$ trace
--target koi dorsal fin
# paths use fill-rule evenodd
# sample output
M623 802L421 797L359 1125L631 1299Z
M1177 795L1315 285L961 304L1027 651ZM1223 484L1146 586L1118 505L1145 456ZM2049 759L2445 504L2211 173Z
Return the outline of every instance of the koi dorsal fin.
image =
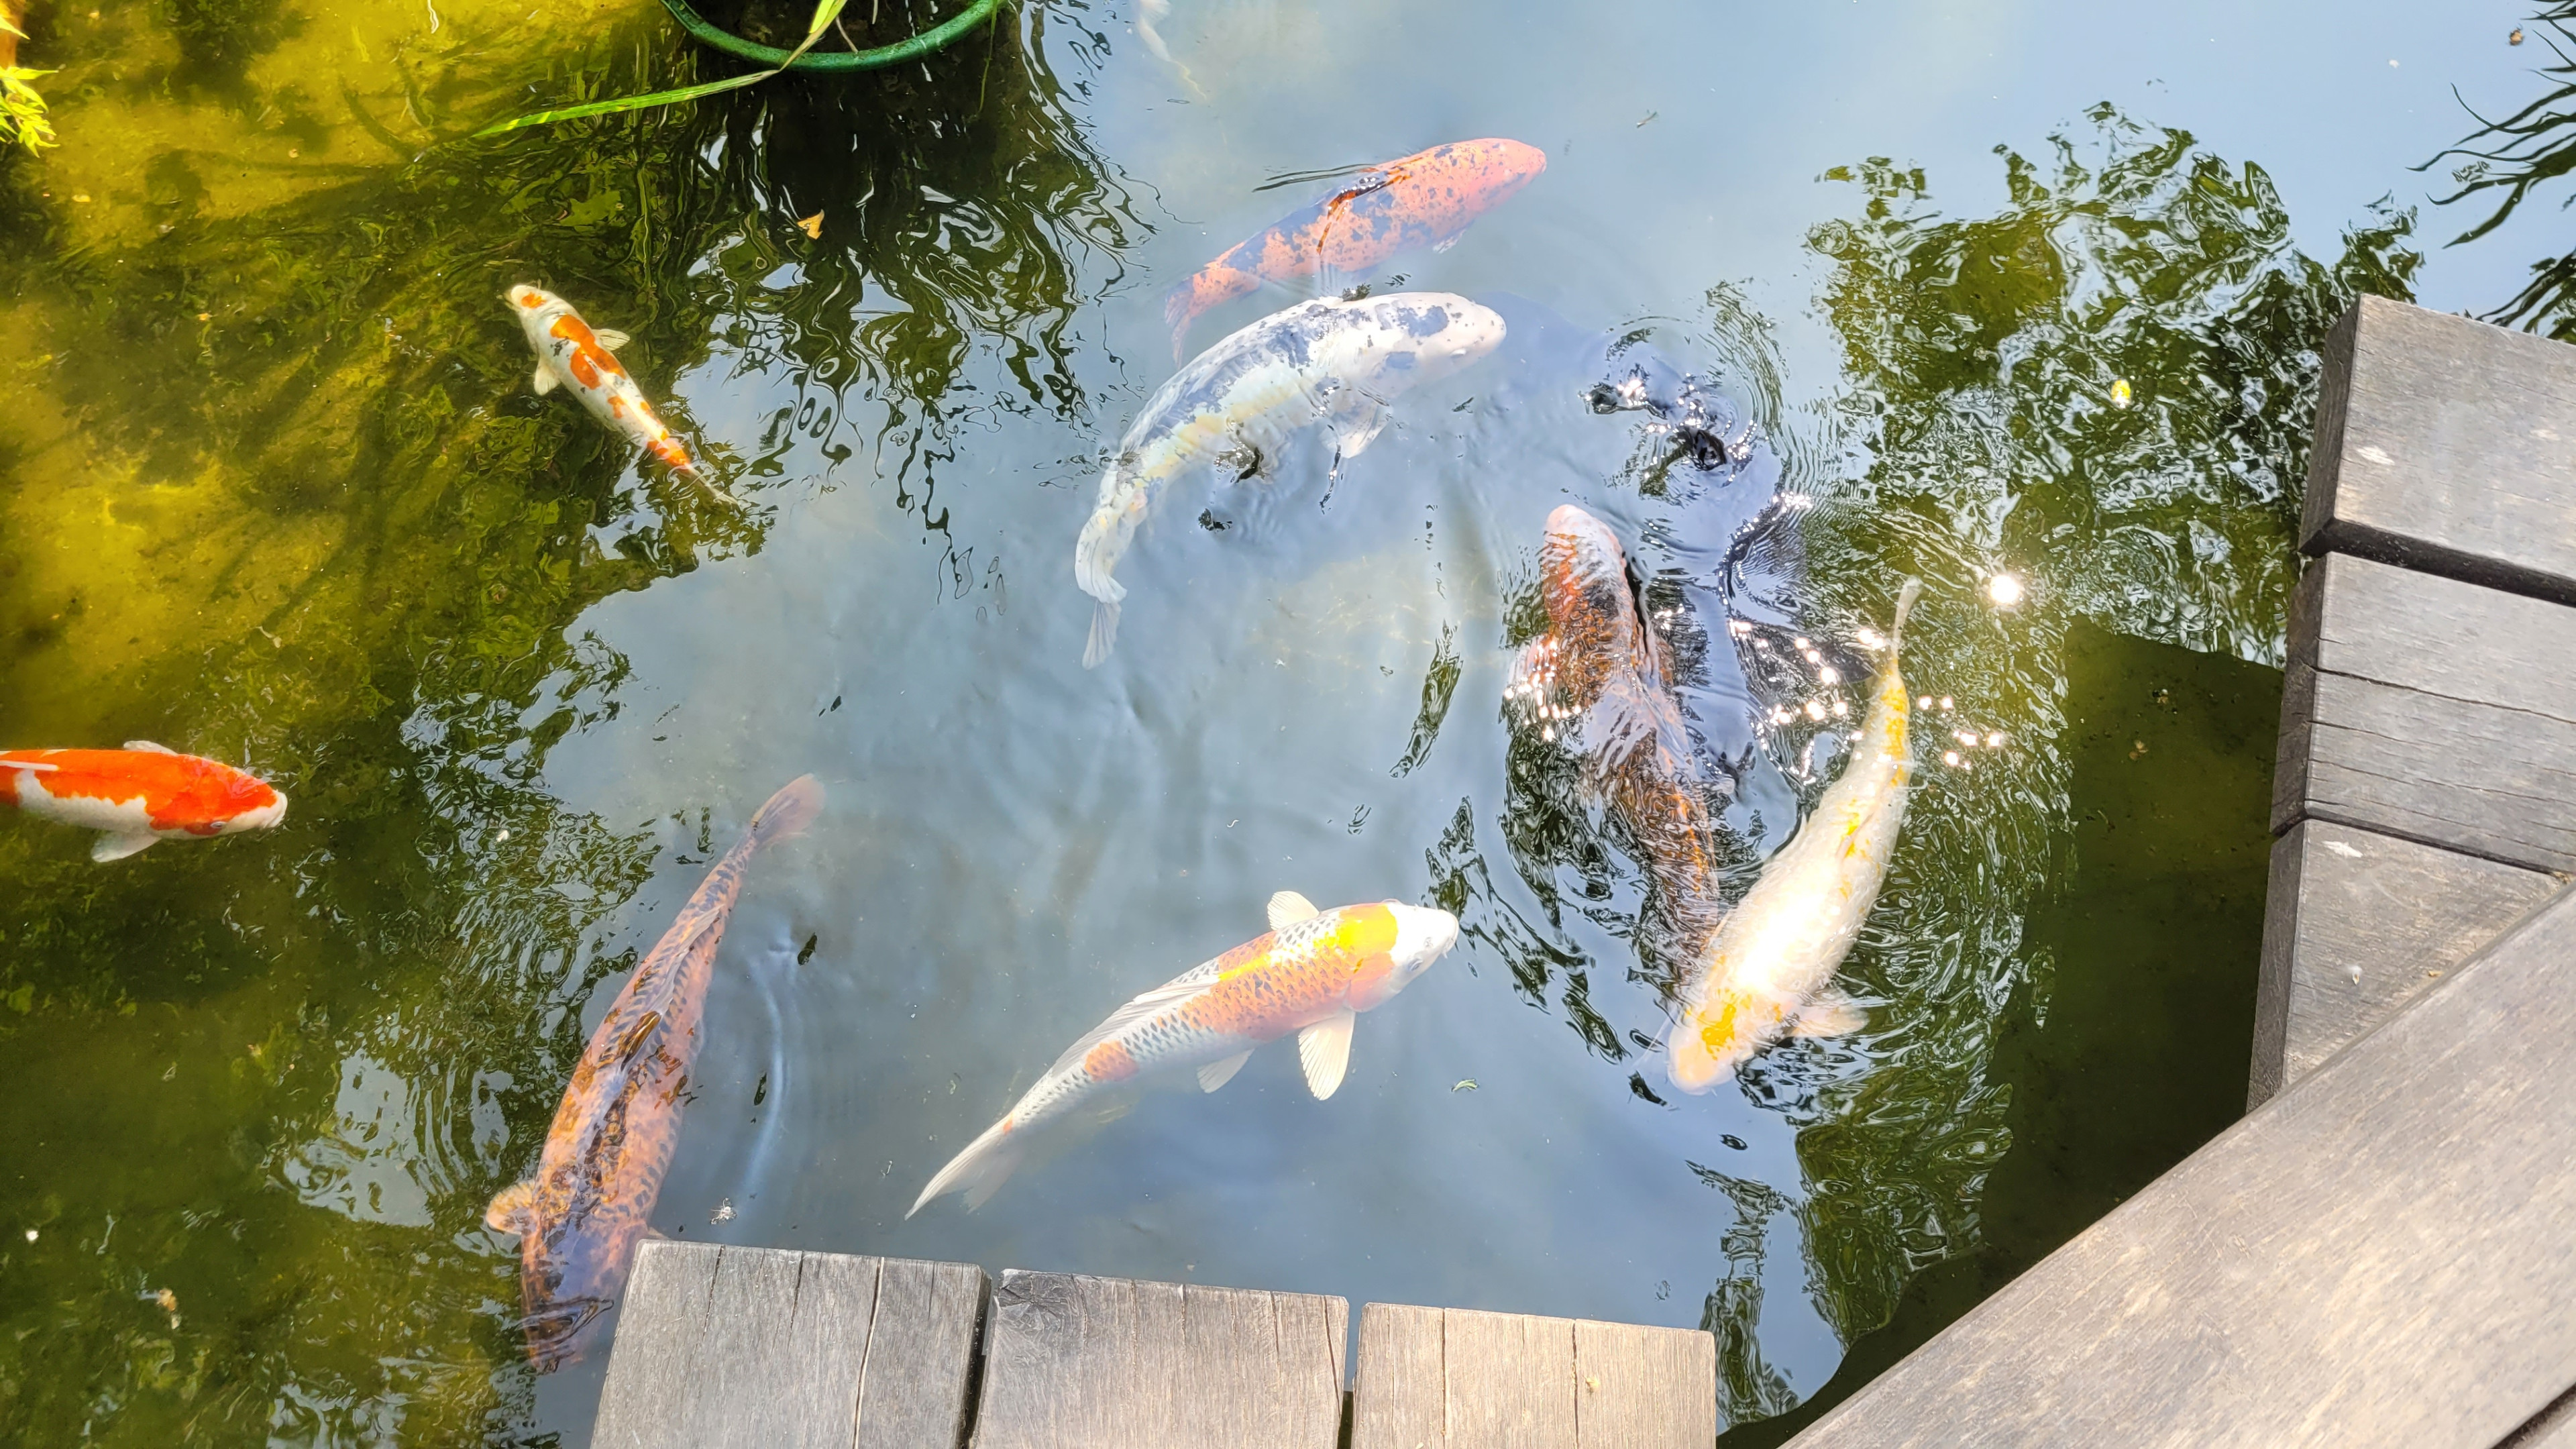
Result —
M1267 903L1267 919L1270 929L1275 931L1289 925L1318 916L1320 912L1305 896L1292 890L1282 890L1272 896Z
M663 1022L659 1012L648 1010L621 1038L615 1053L615 1060L620 1063L630 1062L658 1030Z
M164 745L148 740L128 740L123 746L126 750L169 755L178 753Z
M1066 1070L1081 1062L1093 1047L1133 1025L1161 1012L1175 1007L1213 986L1219 978L1218 964L1212 960L1198 966L1167 983L1135 997L1065 1050L1048 1069L1049 1073Z

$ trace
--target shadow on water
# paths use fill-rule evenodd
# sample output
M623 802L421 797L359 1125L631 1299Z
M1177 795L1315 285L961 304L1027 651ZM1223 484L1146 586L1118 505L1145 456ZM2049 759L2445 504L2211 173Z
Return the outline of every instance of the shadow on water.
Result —
M990 412L1083 413L1067 362L1076 315L1137 229L1120 184L1081 135L1028 17L924 67L858 84L768 86L753 104L654 113L481 144L455 139L536 93L675 83L701 64L656 22L620 22L582 49L567 9L454 2L395 21L367 7L285 23L275 5L136 7L85 23L57 14L47 38L71 140L49 169L0 172L7 334L20 341L0 431L0 735L52 744L143 738L258 765L296 802L269 849L164 846L141 871L93 868L76 831L28 828L0 834L0 1135L12 1144L0 1204L12 1237L0 1259L0 1439L52 1443L90 1423L110 1442L520 1439L531 1395L513 1335L515 1260L480 1223L490 1193L523 1171L580 1044L584 1000L646 945L610 925L667 850L695 860L754 803L675 781L698 804L666 821L607 822L562 811L539 778L555 741L618 713L626 660L573 622L597 600L763 547L786 489L886 486L935 547L946 541L935 471L955 433ZM539 280L635 338L624 356L683 436L749 372L790 379L795 392L743 456L712 447L716 474L752 506L733 510L649 467L563 399L530 395L531 359L498 294ZM1007 386L964 386L992 358Z
M1858 1336L1837 1375L1797 1410L1726 1435L1727 1446L1780 1444L2241 1116L2269 844L2269 752L2277 731L2280 674L2269 667L2131 638L2079 622L2065 638L2069 837L2061 885L2031 908L2024 948L2035 969L2000 1012L1988 1071L2010 1100L2001 1117L2011 1143L1982 1184L1976 1247L1926 1270L1906 1285L1888 1322ZM1726 1387L1732 1397L1749 1393L1739 1370Z

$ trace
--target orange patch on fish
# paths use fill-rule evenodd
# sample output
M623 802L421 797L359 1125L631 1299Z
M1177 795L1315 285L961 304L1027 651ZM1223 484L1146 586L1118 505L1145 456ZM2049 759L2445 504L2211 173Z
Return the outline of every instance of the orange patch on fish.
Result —
M1125 1045L1115 1040L1099 1042L1084 1058L1084 1070L1096 1081L1111 1082L1124 1080L1137 1074L1137 1065Z

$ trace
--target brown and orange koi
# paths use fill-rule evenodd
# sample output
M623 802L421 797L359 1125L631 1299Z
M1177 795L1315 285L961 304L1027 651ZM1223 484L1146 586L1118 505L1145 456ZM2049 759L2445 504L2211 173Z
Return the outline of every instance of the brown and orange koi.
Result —
M0 750L0 805L13 805L29 814L103 832L92 846L92 860L102 863L124 858L166 839L202 838L276 826L286 814L287 798L261 779L215 760L177 753L150 741L129 741L123 750Z
M1345 1076L1356 1013L1382 1005L1455 945L1459 922L1447 911L1390 901L1320 911L1296 892L1281 891L1268 904L1270 931L1136 998L1066 1050L1009 1112L946 1165L927 1185L906 1217L944 1193L963 1190L969 1211L981 1206L1014 1171L1034 1132L1075 1112L1121 1082L1151 1073L1193 1070L1200 1090L1213 1093L1231 1079L1257 1046L1295 1032L1307 1085L1316 1099L1330 1098Z
M1263 284L1313 276L1324 269L1360 274L1401 252L1418 247L1446 248L1479 216L1515 194L1546 168L1545 152L1516 140L1486 138L1445 144L1367 169L1333 194L1237 244L1175 287L1165 300L1166 321L1172 328L1175 361L1182 357L1187 333L1197 317L1229 300L1249 294Z
M1587 766L1586 784L1616 811L1694 952L1723 915L1716 828L1683 716L1671 692L1661 637L1643 616L1629 579L1623 550L1611 530L1581 508L1566 504L1551 512L1541 553L1541 597L1550 627L1521 650L1505 698L1551 740L1578 728Z
M630 339L615 330L593 331L569 302L541 288L523 284L512 287L506 295L538 360L532 381L540 397L560 386L568 388L595 417L634 441L667 466L694 479L700 474L688 451L645 401L638 386L613 353ZM708 492L729 504L736 501L709 486Z
M581 1356L587 1331L619 1296L674 1154L712 966L751 857L760 846L803 830L823 808L824 788L810 775L785 785L755 813L744 835L713 868L622 989L590 1038L550 1126L535 1176L504 1189L487 1208L486 1221L495 1231L519 1234L525 1331L532 1360L544 1371Z

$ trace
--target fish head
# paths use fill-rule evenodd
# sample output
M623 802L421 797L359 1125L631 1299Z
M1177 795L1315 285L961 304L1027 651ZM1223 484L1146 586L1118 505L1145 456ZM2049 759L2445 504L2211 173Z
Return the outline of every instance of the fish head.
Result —
M284 820L288 806L287 797L265 781L244 771L223 767L220 777L220 803L211 814L221 834L276 827Z
M621 1295L645 1226L640 1219L603 1224L575 1214L549 1214L530 1210L525 1220L529 1229L521 1237L523 1317L518 1324L525 1336L532 1361L543 1371L580 1359L591 1345L596 1325Z
M1365 957L1352 982L1347 1003L1353 1011L1372 1009L1401 991L1456 945L1459 927L1456 916L1445 910L1410 906L1392 899L1361 910L1383 918L1366 922L1364 929L1385 944Z
M1470 170L1479 208L1490 207L1520 190L1547 168L1547 156L1541 148L1507 138L1485 138L1456 144L1455 151Z
M1524 648L1513 679L1516 692L1549 714L1579 714L1592 708L1611 678L1634 666L1640 645L1640 628L1624 553L1615 534L1595 516L1571 504L1557 507L1549 517L1540 555L1540 597L1548 622L1548 631Z
M505 300L531 340L542 347L542 339L556 318L575 310L564 299L542 288L527 284L516 284L503 294Z
M1508 328L1498 312L1455 294L1432 292L1392 293L1350 302L1326 302L1326 308L1357 310L1367 325L1347 335L1345 346L1356 346L1362 355L1331 367L1336 374L1371 391L1390 394L1445 378L1473 364L1500 346Z

